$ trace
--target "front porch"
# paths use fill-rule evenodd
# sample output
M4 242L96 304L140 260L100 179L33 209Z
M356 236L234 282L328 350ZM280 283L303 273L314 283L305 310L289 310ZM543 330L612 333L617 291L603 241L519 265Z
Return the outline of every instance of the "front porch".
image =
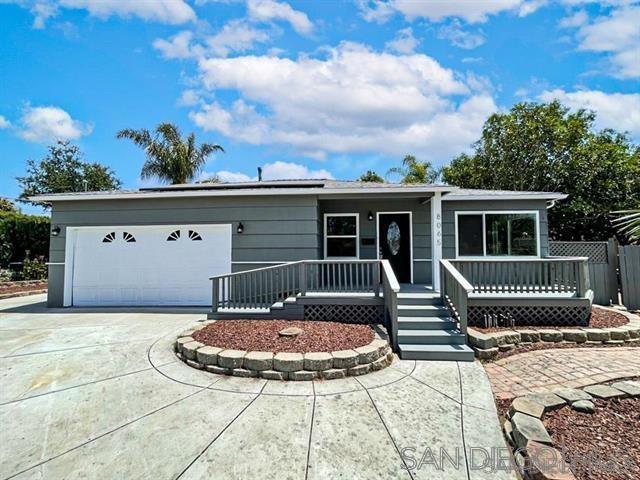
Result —
M579 257L552 257L536 259L514 260L441 260L439 273L434 277L440 285L439 289L426 284L400 284L388 260L307 260L212 277L212 310L209 317L216 319L250 318L259 319L324 320L385 325L394 349L402 358L419 359L473 359L473 354L466 344L467 325L481 326L505 318L517 325L583 325L587 323L593 295L590 289L586 259Z

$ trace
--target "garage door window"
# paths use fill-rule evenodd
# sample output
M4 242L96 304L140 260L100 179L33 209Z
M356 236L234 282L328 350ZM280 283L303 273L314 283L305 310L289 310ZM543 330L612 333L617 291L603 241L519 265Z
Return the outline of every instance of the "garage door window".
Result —
M111 232L107 234L102 240L103 243L110 243L114 241L116 237L116 236L115 232Z
M175 230L167 237L166 241L177 241L180 237L180 230Z
M195 232L197 231L189 230L189 238L193 241L201 241L202 239L202 238L199 233Z
M123 232L123 240L128 243L132 243L136 242L136 240L134 236L130 233L126 232Z

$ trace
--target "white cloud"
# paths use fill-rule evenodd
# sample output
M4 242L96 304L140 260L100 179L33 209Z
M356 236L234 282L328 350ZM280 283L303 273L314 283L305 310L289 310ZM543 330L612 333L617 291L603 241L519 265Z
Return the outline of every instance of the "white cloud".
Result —
M402 14L406 19L411 21L417 18L421 18L438 22L448 18L458 18L470 23L485 22L489 16L505 12L514 12L521 16L526 16L546 4L546 0L471 0L426 1L406 0L359 0L358 5L364 20L382 22L388 20L396 12Z
M583 10L579 10L564 18L558 23L561 28L576 28L585 25L588 21L588 16L587 12Z
M189 4L184 0L5 0L19 5L29 9L34 16L33 28L39 29L44 28L46 21L59 13L60 8L75 9L83 9L88 11L90 15L105 19L113 15L123 17L137 17L147 21L154 21L169 24L182 24L196 19L196 14Z
M496 110L496 105L489 94L472 92L483 84L480 78L468 79L443 66L424 54L398 55L376 52L362 45L345 42L329 50L325 59L302 56L296 60L267 56L250 56L202 59L199 63L200 77L205 89L212 91L219 89L235 90L241 99L227 105L214 101L190 113L191 120L205 130L217 131L234 139L256 145L279 144L291 146L298 152L318 158L325 152L373 152L400 155L409 151L434 157L447 157L466 149L476 139L487 116Z
M177 102L177 106L195 106L200 102L201 98L200 92L196 90L192 89L185 89L182 93Z
M610 14L598 17L587 23L583 17L583 23L578 23L579 18L574 21L566 20L567 26L574 26L579 27L576 34L579 44L579 50L609 54L608 58L612 67L611 72L614 76L622 78L640 78L640 5L634 6L625 6L612 10Z
M214 35L207 37L206 42L212 53L218 56L226 56L231 52L244 52L252 49L256 43L263 43L268 41L270 37L266 32L255 28L241 20L232 20L226 24L219 32Z
M90 134L93 127L73 119L65 110L55 106L33 107L27 106L20 121L21 125L18 131L18 135L25 140L33 142L47 142L59 139L66 140L76 139L84 135Z
M247 4L248 14L251 19L266 22L274 20L283 20L289 23L295 31L303 35L309 35L313 30L313 24L305 13L294 9L287 3L283 2L279 2L272 0L248 0Z
M394 39L386 43L385 46L387 49L401 54L408 54L413 53L417 47L419 43L418 39L414 38L412 29L409 27L398 31L398 32Z
M440 27L437 32L437 38L450 41L455 46L465 49L474 49L485 43L486 40L482 32L471 32L463 29L460 21L454 19L450 24Z
M585 108L597 112L596 124L597 128L611 128L621 131L627 131L635 140L640 140L640 93L627 94L619 93L607 93L595 90L589 90L569 92L560 89L544 91L539 97L542 101L550 101L556 98L565 105L573 109Z
M6 129L10 127L11 125L11 123L2 115L0 115L0 129Z
M291 162L277 161L272 163L268 163L262 166L263 171L262 176L263 180L304 179L334 179L333 175L328 170L324 169L313 170L304 165ZM245 182L257 180L257 176L251 176L241 172L235 172L224 170L213 173L202 172L202 179L209 178L213 175L217 175L220 180L224 182Z
M155 39L152 44L155 49L159 50L164 57L168 59L177 59L196 58L200 56L204 53L204 49L200 46L193 43L193 32L184 30L172 36L168 40L162 39Z

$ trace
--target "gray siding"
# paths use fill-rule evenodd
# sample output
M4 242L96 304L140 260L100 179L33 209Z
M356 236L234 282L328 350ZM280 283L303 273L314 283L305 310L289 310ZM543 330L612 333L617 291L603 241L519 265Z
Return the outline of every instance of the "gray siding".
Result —
M117 201L56 202L52 210L52 224L62 227L60 235L51 239L50 262L63 264L65 259L66 226L151 225L233 223L232 254L233 270L237 271L261 266L252 262L277 262L320 258L319 241L320 236L317 198L309 196L270 196L265 197L232 197L216 198L210 197L179 199L146 199L126 201ZM63 302L64 265L50 265L49 306L61 306ZM235 230L239 222L243 222L244 234L237 234Z
M331 213L358 213L360 226L360 259L376 259L376 245L368 246L362 245L362 238L368 238L375 239L377 234L375 217L376 212L395 211L411 211L413 222L412 226L413 232L414 283L431 283L431 232L430 203L421 204L422 199L414 198L392 199L371 199L327 200L320 200L320 239L321 255L323 255L323 233L324 227L323 222L324 214ZM369 210L374 214L374 220L369 222L368 217ZM426 259L430 261L420 261Z
M505 200L501 201L442 201L443 221L443 258L455 258L455 211L495 211L508 210L512 211L523 210L537 210L539 213L540 227L541 256L547 256L549 251L548 246L548 221L546 205L546 201L542 200L536 201L532 200L522 201Z

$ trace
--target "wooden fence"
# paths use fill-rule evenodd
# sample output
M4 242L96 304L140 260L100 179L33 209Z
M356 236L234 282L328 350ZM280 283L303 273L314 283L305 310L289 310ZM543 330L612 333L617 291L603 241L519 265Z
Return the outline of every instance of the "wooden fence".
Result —
M620 275L622 296L624 305L630 310L640 310L640 245L633 245L619 247Z

